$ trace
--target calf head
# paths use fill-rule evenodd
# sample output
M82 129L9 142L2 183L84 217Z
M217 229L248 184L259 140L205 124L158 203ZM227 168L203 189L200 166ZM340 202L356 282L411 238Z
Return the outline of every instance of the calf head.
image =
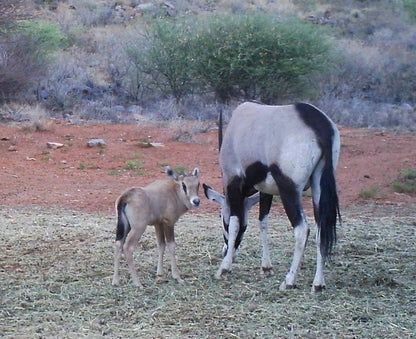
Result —
M179 187L179 195L182 201L189 210L200 205L200 199L198 195L200 185L199 180L199 169L197 168L194 169L191 174L180 174L176 173L168 166L166 168L166 172L169 177L175 181L176 181Z
M230 209L227 200L224 195L214 190L209 186L203 183L204 192L206 197L213 202L218 203L221 207L221 216L224 230L223 231L224 241L223 252L224 257L228 250L228 237L229 239L228 231L230 219ZM253 206L259 202L260 197L259 193L256 193L244 199L244 213L243 215L244 219L239 221L242 226L242 232L243 234L247 225L247 221L248 213ZM236 242L236 248L233 250L237 250L239 243Z

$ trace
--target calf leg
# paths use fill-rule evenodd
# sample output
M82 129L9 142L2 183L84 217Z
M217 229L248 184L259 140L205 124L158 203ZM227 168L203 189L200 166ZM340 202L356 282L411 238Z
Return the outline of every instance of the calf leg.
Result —
M268 242L268 223L269 213L273 197L273 196L268 194L260 193L260 203L259 220L259 224L260 234L262 245L262 252L261 273L267 275L272 274L272 267L270 259L269 247Z
M176 245L174 235L174 225L170 226L171 225L164 225L164 232L166 239L168 249L169 249L171 264L172 277L180 283L184 283L180 276L180 272L177 265L176 255L175 253Z
M140 287L138 275L135 267L134 262L133 252L137 245L139 240L146 229L146 225L134 225L126 238L126 241L123 247L123 251L127 262L129 271L135 286Z
M166 244L164 230L163 224L156 224L155 227L157 241L158 251L158 256L157 273L156 273L158 278L162 278L164 276L163 263L164 254L166 246Z
M123 244L122 240L119 240L115 242L114 249L114 273L112 283L113 286L115 286L119 285L120 279L119 273L120 261L122 253L122 250Z

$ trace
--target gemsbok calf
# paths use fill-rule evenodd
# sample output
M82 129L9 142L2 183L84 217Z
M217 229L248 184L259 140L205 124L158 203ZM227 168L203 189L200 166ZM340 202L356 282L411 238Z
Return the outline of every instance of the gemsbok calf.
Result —
M338 198L334 173L338 161L340 148L340 138L338 128L322 111L311 105L303 103L281 106L268 106L250 102L246 102L238 106L234 111L224 136L219 158L222 175L224 196L205 184L204 189L207 198L222 205L222 218L224 229L224 257L215 277L219 279L225 272L230 271L233 257L242 240L247 224L247 214L252 205L260 201L259 224L263 252L262 259L262 268L264 273L269 273L272 267L270 261L267 235L268 227L268 218L273 195L280 195L286 213L294 229L295 247L291 266L280 288L285 289L294 288L309 233L309 229L302 205L302 192L311 186L315 220L317 227L317 266L312 288L313 293L326 287L323 272L324 261L331 253L336 240L336 229L337 217L340 218ZM259 196L252 194L256 191L260 192Z
M165 171L171 179L156 181L145 187L136 187L128 189L116 200L117 226L116 239L114 249L114 274L112 284L117 286L120 282L119 269L121 255L124 253L133 282L135 286L140 286L138 275L134 263L133 252L148 225L154 225L156 233L159 255L157 267L157 277L163 277L163 260L166 244L170 253L172 277L178 281L182 282L176 260L175 251L174 226L177 221L184 213L200 204L200 200L198 196L199 186L199 169L195 168L191 175L178 175L168 166Z

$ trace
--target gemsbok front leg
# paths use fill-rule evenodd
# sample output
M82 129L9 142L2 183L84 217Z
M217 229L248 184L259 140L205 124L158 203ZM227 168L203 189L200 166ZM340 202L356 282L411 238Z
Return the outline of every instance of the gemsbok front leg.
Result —
M298 273L304 253L309 234L309 229L302 207L302 191L299 191L294 185L286 183L284 186L280 185L279 188L281 199L287 215L294 229L295 247L292 262L289 271L286 276L280 287L281 290L291 289L296 288L296 281Z
M269 214L272 202L273 196L269 194L260 193L260 200L259 219L259 223L260 235L262 246L261 274L267 275L271 275L273 273L270 258L269 246L268 241L268 224Z

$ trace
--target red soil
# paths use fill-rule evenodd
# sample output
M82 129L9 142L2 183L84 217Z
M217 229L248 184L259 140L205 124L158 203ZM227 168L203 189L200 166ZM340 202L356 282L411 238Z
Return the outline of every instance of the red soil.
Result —
M153 180L165 177L164 168L167 164L174 168L183 167L191 171L195 166L201 169L201 181L206 183L221 191L221 178L218 161L217 131L212 129L207 132L193 135L193 143L172 141L172 136L177 132L173 128L144 124L125 125L89 124L78 126L52 120L45 131L36 131L17 125L12 126L8 125L0 126L0 151L2 155L0 161L1 205L12 207L34 205L60 207L91 212L113 213L115 199L125 189L131 186L145 185ZM366 202L358 196L361 190L374 187L379 190L375 197L370 200L380 204L407 205L416 203L416 195L396 194L390 186L402 169L416 169L416 135L395 135L391 133L360 129L341 128L342 147L337 177L340 200L342 209ZM204 199L198 213L212 212L219 213L218 207ZM87 146L88 139L101 138L108 144L101 148L91 148ZM154 147L144 148L139 146L141 141L149 138L153 142L163 143L164 147ZM135 161L143 167L140 171L126 168L129 161ZM47 142L58 142L64 144L63 148L53 149L47 148Z

